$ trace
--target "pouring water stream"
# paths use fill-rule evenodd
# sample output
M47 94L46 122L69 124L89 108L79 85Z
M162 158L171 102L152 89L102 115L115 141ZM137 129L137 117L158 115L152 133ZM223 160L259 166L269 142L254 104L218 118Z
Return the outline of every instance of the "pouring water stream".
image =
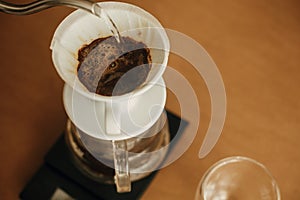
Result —
M27 15L35 13L52 7L59 6L65 6L82 9L89 12L94 15L98 17L103 19L118 42L120 42L121 37L116 25L106 12L102 9L100 5L94 2L87 0L40 0L36 1L26 4L19 4L19 5L7 2L0 0L0 11L6 13L16 15Z

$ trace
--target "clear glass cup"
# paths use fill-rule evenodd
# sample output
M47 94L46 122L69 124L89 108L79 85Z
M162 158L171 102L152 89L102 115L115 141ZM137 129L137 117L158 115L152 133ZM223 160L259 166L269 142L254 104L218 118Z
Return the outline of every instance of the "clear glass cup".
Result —
M236 156L223 159L219 161L209 168L202 178L198 186L195 198L195 200L280 200L280 193L279 188L275 180L271 174L265 166L255 160L244 157Z

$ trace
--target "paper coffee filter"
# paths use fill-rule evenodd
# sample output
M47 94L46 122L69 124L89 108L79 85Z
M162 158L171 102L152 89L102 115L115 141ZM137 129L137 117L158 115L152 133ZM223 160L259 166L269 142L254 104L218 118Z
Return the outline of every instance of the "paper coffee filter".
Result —
M108 26L103 19L82 10L76 10L64 19L55 31L51 44L52 54L52 60L57 71L63 80L72 87L82 94L91 98L97 98L97 95L89 92L80 82L77 76L78 59L78 51L83 45L91 43L95 39L112 35ZM116 25L122 37L123 36L128 36L136 40L145 43L150 50L152 61L152 67L145 84L147 85L133 92L138 92L145 89L145 87L150 87L154 84L146 84L150 82L156 83L157 80L162 76L167 64L169 49L169 41L165 31L157 19L142 9L133 5L119 2L101 2L99 4L112 19Z

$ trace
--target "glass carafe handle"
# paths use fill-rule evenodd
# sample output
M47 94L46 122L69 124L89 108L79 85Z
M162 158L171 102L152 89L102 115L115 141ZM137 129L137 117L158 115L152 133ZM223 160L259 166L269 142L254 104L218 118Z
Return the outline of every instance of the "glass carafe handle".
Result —
M112 141L113 149L114 160L115 172L115 177L114 177L117 190L117 192L121 193L126 192L130 192L131 190L130 171L128 157L127 145L126 140L121 140L119 141Z

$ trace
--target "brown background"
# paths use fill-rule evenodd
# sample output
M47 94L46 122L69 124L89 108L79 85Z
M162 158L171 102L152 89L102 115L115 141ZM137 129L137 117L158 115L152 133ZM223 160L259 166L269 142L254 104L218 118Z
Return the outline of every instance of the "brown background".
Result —
M198 182L205 171L215 162L222 158L234 155L241 155L251 157L265 164L277 180L280 187L283 199L295 200L300 199L300 144L300 95L299 91L300 81L300 3L296 0L229 0L225 1L213 0L187 0L183 1L165 0L156 1L150 0L130 0L129 2L137 5L147 10L159 19L165 27L179 31L193 38L207 50L218 66L225 84L227 95L227 117L222 136L213 151L204 159L198 159L197 154L209 122L210 114L210 102L206 87L200 76L195 76L195 72L190 64L177 56L171 55L169 65L184 74L196 91L201 109L201 120L198 134L193 143L181 157L169 166L161 170L144 195L142 199L193 199ZM62 91L63 83L57 74L51 62L50 41L55 29L60 22L73 9L65 8L53 8L46 11L28 16L14 16L0 13L1 30L0 34L1 52L0 56L1 68L0 89L1 93L0 104L0 199L9 200L18 199L18 194L43 162L43 157L58 137L64 128L66 117L62 103ZM170 92L166 108L178 113L178 103ZM14 0L19 3L25 2Z

